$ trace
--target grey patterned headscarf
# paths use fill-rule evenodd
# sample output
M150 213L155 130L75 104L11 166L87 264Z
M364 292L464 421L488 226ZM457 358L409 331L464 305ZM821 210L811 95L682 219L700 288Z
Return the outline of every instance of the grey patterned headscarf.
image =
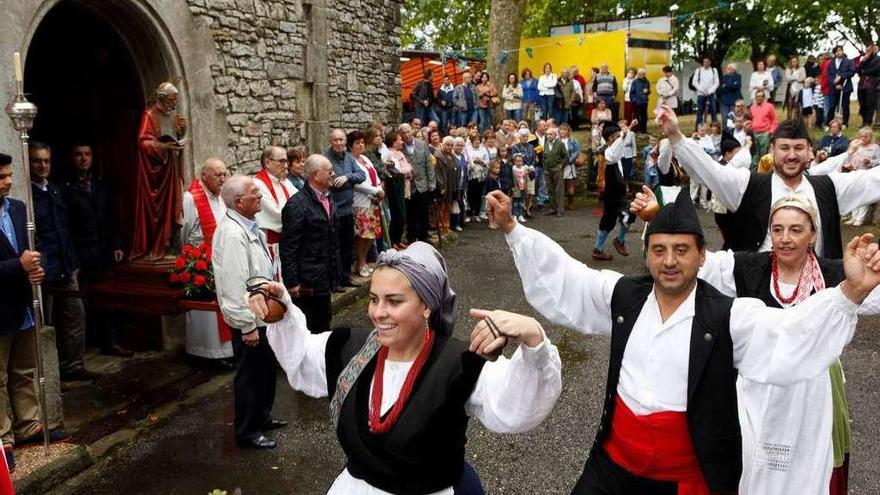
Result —
M454 327L456 317L457 301L457 295L450 289L445 261L440 253L429 244L424 242L415 242L403 251L387 250L379 255L377 267L388 267L393 268L403 273L422 300L432 310L429 323L431 328L440 335L450 335Z

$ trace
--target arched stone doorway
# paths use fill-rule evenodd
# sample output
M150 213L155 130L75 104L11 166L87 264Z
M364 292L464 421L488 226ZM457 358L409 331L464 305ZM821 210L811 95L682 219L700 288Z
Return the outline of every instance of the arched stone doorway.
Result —
M113 184L116 190L118 222L124 238L129 240L136 178L137 129L147 96L158 83L171 77L182 76L174 48L165 43L161 25L150 17L150 11L136 1L92 2L81 0L61 0L48 8L33 34L27 50L25 73L25 91L40 110L31 134L32 139L45 142L53 146L53 174L56 182L63 182L74 173L69 155L73 144L85 142L94 145L96 170Z

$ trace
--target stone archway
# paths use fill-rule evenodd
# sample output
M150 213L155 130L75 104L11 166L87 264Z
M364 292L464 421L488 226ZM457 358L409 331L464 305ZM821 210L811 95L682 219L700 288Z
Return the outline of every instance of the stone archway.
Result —
M72 175L69 151L72 145L85 142L93 145L96 160L95 167L116 189L118 221L124 239L129 237L133 202L125 200L134 197L136 165L137 128L147 96L158 83L174 76L183 77L175 46L169 44L159 21L152 18L149 10L135 1L91 2L80 0L61 0L48 7L32 35L27 51L25 74L25 91L40 110L31 134L34 140L44 141L53 147L53 175L57 183Z

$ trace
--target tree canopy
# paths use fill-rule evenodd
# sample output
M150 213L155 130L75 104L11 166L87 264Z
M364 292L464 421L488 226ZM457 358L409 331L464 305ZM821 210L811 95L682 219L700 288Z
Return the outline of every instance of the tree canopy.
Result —
M599 0L587 2L580 0L528 0L522 32L523 37L546 36L551 26L585 22L593 22L669 14L674 20L674 52L678 60L693 59L708 55L719 64L733 48L739 54L745 52L753 61L774 53L780 57L816 52L820 42L847 40L858 46L880 35L880 4L861 0L813 1L801 2L793 9L790 0L724 1L713 4L698 0ZM470 56L485 55L488 44L490 0L404 0L402 9L403 45L423 49L456 50L474 49Z

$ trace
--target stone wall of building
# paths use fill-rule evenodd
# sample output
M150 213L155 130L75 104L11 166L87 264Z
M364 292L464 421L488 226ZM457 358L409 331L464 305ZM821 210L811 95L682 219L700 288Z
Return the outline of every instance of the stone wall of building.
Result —
M310 151L316 151L326 144L321 138L332 125L350 130L374 120L391 120L399 113L399 0L347 0L331 5L322 0L186 0L194 17L209 27L218 56L218 62L209 68L214 82L214 106L225 113L228 126L228 153L232 167L248 172L256 170L262 148L270 143L288 146L305 143Z

